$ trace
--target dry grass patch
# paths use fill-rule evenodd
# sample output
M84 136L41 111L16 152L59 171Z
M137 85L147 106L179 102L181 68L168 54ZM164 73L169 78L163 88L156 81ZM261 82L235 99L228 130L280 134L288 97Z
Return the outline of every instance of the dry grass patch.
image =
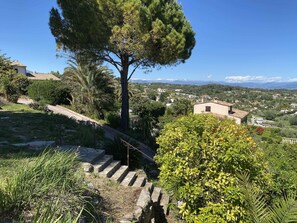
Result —
M98 175L91 174L93 175L86 176L86 181L92 183L99 192L102 198L101 203L102 201L102 210L107 217L111 220L117 222L122 219L125 215L133 212L133 211L142 188L127 187L123 186L118 183L103 177L99 177Z

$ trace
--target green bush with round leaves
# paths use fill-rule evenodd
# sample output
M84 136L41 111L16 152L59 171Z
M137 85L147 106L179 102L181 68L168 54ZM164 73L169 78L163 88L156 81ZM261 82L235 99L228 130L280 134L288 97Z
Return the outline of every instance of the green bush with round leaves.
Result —
M256 186L255 188L261 192L263 188L270 187L271 177L267 170L268 166L264 159L263 153L250 136L245 127L236 124L230 120L220 120L211 115L193 115L182 117L173 122L166 125L157 140L160 147L155 158L160 167L160 184L179 201L179 210L182 218L188 222L208 223L209 222L249 222L239 182L239 174L246 173L250 174L250 179Z

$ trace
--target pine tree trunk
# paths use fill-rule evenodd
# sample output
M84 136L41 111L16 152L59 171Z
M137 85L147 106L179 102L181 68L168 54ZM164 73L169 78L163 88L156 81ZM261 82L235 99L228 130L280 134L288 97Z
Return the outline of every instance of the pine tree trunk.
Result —
M121 129L124 130L128 130L129 126L129 103L128 84L128 75L129 69L128 58L124 58L122 61L122 65L121 78L121 87L122 97L121 116Z

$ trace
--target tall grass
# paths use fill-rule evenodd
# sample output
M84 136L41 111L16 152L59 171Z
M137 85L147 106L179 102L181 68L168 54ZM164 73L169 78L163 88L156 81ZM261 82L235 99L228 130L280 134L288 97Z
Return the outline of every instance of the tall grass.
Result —
M0 184L0 216L22 216L26 215L24 210L29 211L37 216L46 216L47 211L52 210L48 212L58 219L62 213L67 213L73 216L77 216L84 206L85 202L83 195L85 189L82 180L77 170L78 163L75 154L48 150L39 156L29 161L17 171L15 175ZM55 204L59 206L53 209L49 209L49 204ZM57 212L54 210L60 210Z

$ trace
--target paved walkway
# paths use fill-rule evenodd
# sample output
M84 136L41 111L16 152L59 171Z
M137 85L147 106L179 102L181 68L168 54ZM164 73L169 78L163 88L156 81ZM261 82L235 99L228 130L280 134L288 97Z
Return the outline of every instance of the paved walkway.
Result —
M103 125L97 122L97 121L85 116L59 105L54 106L52 105L48 105L48 109L52 111L55 114L60 114L79 121L84 121L88 122L92 124L97 128L101 128L104 132L105 133L105 137L112 140L118 136L123 136L123 137L132 139L132 140L137 142L139 146L137 147L147 156L142 156L145 158L149 160L151 162L155 154L153 150L151 148L144 144L127 135L120 132L106 125ZM31 99L20 98L17 103L25 104L29 104L33 102ZM148 156L149 158L145 157Z

